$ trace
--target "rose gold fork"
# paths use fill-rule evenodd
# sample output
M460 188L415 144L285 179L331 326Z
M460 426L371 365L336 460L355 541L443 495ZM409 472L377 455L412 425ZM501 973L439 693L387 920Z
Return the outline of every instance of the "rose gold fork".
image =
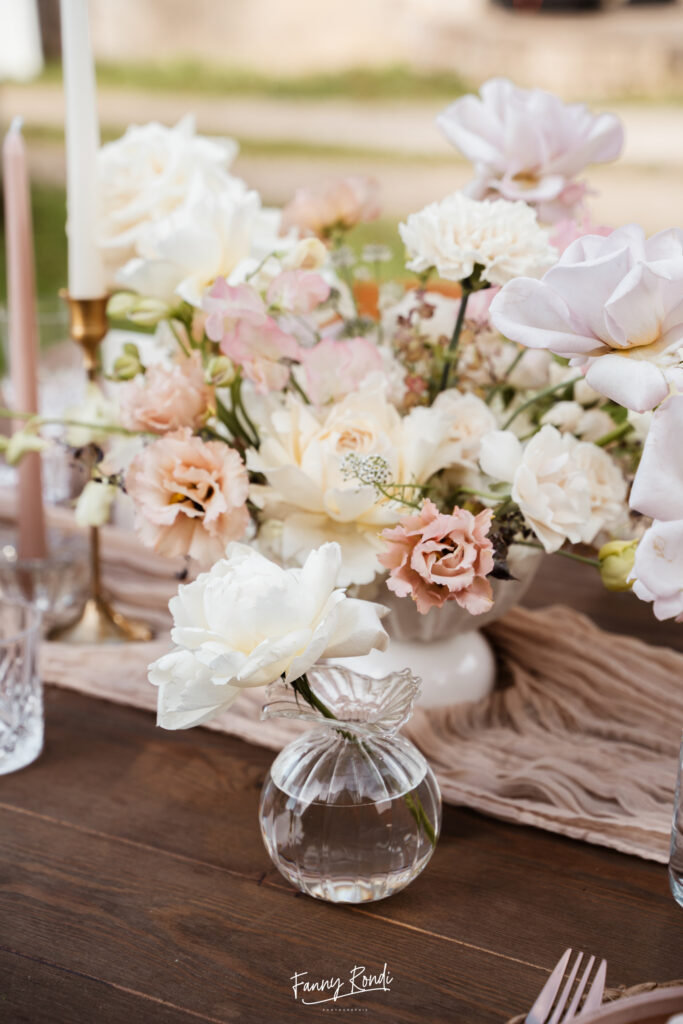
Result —
M590 956L572 995L572 990L584 957L579 951L563 987L562 983L572 952L568 948L558 962L526 1018L525 1024L564 1024L576 1018L580 1001L586 988L595 960L595 956ZM607 964L603 958L598 968L582 1009L582 1013L596 1009L600 1006L605 986Z

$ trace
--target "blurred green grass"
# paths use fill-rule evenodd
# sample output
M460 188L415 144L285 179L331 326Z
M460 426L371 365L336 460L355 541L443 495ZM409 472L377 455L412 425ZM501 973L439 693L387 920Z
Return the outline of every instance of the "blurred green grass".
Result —
M458 73L442 71L419 72L401 64L379 68L361 67L341 71L312 73L294 77L265 75L249 69L217 65L191 59L167 62L123 63L98 62L97 79L100 86L133 88L178 92L191 92L218 95L239 94L291 100L306 99L400 100L453 99L472 90ZM40 80L46 82L61 82L61 66L58 61L47 65Z

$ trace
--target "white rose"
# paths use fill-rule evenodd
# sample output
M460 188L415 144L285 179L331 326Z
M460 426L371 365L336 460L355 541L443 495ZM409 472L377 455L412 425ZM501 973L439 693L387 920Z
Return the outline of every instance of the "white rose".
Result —
M227 171L238 151L237 143L230 138L212 139L195 135L194 117L188 114L173 129L154 122L143 126L131 125L121 138L102 147L98 159L102 209L100 227L100 240L109 263L116 269L136 254L138 244L148 226L162 219L183 205L195 183L199 181L203 189L218 192L228 187L234 179Z
M449 467L476 468L480 452L482 438L497 428L495 416L483 400L470 393L463 394L456 389L450 389L439 394L431 407L415 407L404 420L405 441L404 446L406 464L424 481L438 471Z
M570 434L562 434L554 427L546 425L523 447L511 431L496 431L482 441L481 468L496 480L506 480L512 483L511 495L548 553L558 550L567 539L572 543L591 543L600 532L623 519L626 491L626 483L619 469L602 449L589 442L579 441Z
M75 521L81 527L100 527L106 524L109 519L112 505L118 493L118 487L104 482L89 480L83 489L78 499L75 510Z
M350 598L334 586L342 557L338 545L326 544L311 553L301 569L283 569L246 545L231 544L226 557L187 586L181 586L169 606L175 623L170 634L177 648L149 666L149 681L158 686L158 723L166 729L186 728L204 722L229 707L243 688L267 685L281 677L293 683L322 658L362 656L374 648L385 649L389 639L379 620L385 609L380 605Z

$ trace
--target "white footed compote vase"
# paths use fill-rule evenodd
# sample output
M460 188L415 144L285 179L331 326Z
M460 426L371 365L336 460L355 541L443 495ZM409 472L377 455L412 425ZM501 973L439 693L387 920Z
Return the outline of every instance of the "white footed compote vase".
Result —
M514 580L491 580L494 602L490 612L474 616L452 601L421 615L412 599L398 597L386 588L377 598L391 610L382 621L391 639L386 651L375 650L362 658L352 659L357 670L377 679L406 666L422 681L417 702L421 707L437 707L479 700L489 695L494 689L496 678L496 660L492 646L481 630L486 625L500 618L520 601L530 586L543 557L542 551L513 544L509 551L508 564ZM348 659L340 659L335 663L352 665Z
M282 750L273 763L262 790L259 813L262 835L271 859L287 880L307 894L334 903L361 903L383 899L403 889L422 872L433 853L441 825L441 801L438 783L421 752L397 732L410 716L420 682L407 669L377 681L336 665L313 670L308 678L297 682L307 690L306 700L280 681L268 687L262 718L287 717L310 721L313 727Z

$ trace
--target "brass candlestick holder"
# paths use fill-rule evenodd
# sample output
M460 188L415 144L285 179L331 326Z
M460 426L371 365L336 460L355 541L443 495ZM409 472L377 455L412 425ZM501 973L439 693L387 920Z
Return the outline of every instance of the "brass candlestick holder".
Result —
M49 639L72 644L88 644L134 642L147 641L153 638L153 630L145 623L129 619L112 607L103 594L101 583L100 542L98 527L90 527L90 572L89 595L78 619L64 626L57 627L49 633ZM108 329L106 310L108 298L78 299L61 292L69 307L71 339L82 348L84 366L89 382L95 382L98 376L99 358L99 347Z

